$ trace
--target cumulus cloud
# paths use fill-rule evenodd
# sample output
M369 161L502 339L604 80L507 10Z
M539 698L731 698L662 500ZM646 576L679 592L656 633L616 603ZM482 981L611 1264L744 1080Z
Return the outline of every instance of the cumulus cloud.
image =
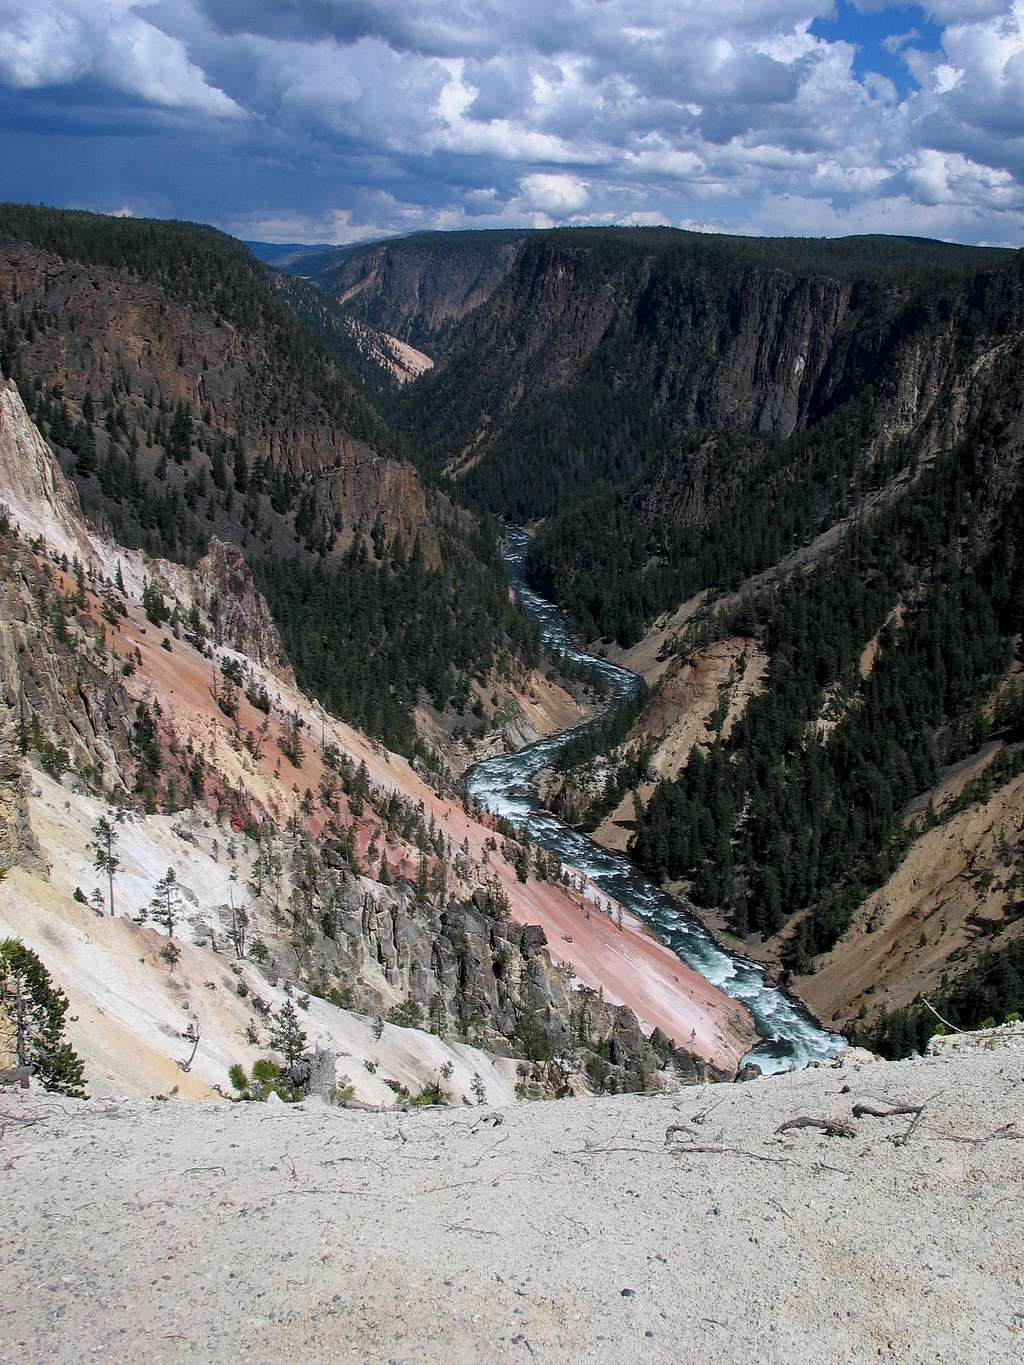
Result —
M63 85L91 76L118 90L159 106L192 110L217 117L242 117L243 108L220 89L208 83L202 70L190 60L184 44L147 20L142 13L146 0L0 0L0 80L14 87L27 90L54 85Z
M248 235L342 241L417 228L560 222L695 222L727 230L796 232L886 230L1005 241L1024 228L1024 0L930 0L914 8L881 0L852 0L861 12L893 10L890 33L880 24L876 59L842 31L843 8L828 0L579 0L314 0L0 0L0 105L17 124L17 91L31 115L32 137L47 118L73 138L78 108L80 152L88 163L90 136L100 183L113 121L142 136L147 127L122 112L125 94L144 105L187 112L196 128L163 146L177 156L178 180L168 211L212 219ZM112 181L104 203L151 203L168 189L139 157L131 181ZM838 37L818 37L812 21L839 16ZM45 197L35 184L23 197Z
M558 218L577 214L585 208L588 202L587 186L573 175L542 173L526 175L520 182L522 193L529 205Z

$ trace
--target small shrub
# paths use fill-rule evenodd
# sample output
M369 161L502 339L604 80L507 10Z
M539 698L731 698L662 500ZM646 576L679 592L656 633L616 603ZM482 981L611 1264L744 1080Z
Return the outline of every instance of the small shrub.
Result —
M447 1098L438 1085L424 1089L420 1094L412 1097L410 1102L413 1107L421 1107L447 1104Z
M69 752L66 747L46 740L40 740L36 746L41 765L47 774L58 781L71 765Z
M395 1006L388 1015L388 1022L400 1027L414 1028L420 1027L423 1021L423 1008L417 1001L410 999Z

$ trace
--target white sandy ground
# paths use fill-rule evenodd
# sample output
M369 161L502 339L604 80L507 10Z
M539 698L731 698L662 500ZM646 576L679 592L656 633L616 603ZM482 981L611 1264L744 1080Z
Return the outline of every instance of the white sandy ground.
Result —
M10 1091L0 1098L0 1187L5 1226L0 1258L0 1361L305 1362L561 1361L640 1362L1006 1362L1024 1359L1024 1141L991 1134L1009 1123L1024 1133L1024 1050L1020 1045L897 1064L871 1062L852 1051L843 1064L740 1085L695 1088L677 1097L576 1100L451 1111L358 1114L313 1106L209 1105L104 1099L85 1104ZM775 1136L780 1121L801 1115L848 1117L857 1099L928 1102L923 1119L902 1146L909 1119L860 1118L852 1140L805 1130ZM690 1127L673 1148L664 1139L671 1123Z

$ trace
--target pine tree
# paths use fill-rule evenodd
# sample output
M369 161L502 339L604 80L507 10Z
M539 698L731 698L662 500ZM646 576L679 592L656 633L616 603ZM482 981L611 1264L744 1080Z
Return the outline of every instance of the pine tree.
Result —
M47 1090L75 1098L85 1098L83 1063L63 1037L64 1022L69 1006L66 994L54 984L38 955L13 938L0 941L0 1025L11 1041L5 1046L17 1059L18 1066L29 1066Z
M116 851L118 839L117 827L124 819L123 812L117 811L112 819L105 816L99 816L92 828L93 839L94 867L107 875L108 880L110 916L114 916L114 877L122 863Z
M293 1066L302 1055L307 1043L307 1033L302 1029L294 1004L289 999L281 1008L272 1015L269 1034L269 1045L283 1055L289 1067Z
M149 907L149 912L155 920L166 928L170 939L174 938L174 926L180 916L181 898L175 872L170 866L164 875L157 883L154 890L154 895Z

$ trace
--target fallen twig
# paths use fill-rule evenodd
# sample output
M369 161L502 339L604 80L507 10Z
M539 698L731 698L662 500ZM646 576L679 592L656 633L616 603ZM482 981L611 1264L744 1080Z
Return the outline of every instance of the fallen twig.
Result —
M696 1136L695 1132L689 1125L679 1124L672 1124L666 1128L665 1137L665 1143L668 1144L671 1140L673 1135L679 1133L692 1137Z
M691 1123L702 1125L716 1108L725 1102L725 1096L707 1108L693 1115L691 1119Z
M865 1116L888 1118L903 1115L920 1115L923 1111L924 1105L907 1105L897 1104L885 1110L865 1104L856 1104L853 1108L853 1117L858 1118Z
M943 1025L951 1030L955 1033L963 1033L963 1030L953 1025L939 1014L937 1010L932 1006L928 1000L922 997L922 1002L929 1010Z
M864 1104L858 1104L853 1107L853 1116L857 1118L868 1116L883 1118L889 1118L905 1115L913 1115L912 1121L904 1133L892 1139L898 1145L904 1145L908 1143L923 1115L926 1106L922 1103L921 1105L895 1105L886 1110L880 1109Z
M829 1136L836 1137L853 1138L856 1134L856 1130L853 1125L844 1120L838 1119L808 1117L804 1116L791 1119L778 1126L775 1130L776 1135L795 1129L812 1128L820 1130Z
M948 1133L936 1133L935 1136L942 1139L967 1145L980 1146L994 1140L1007 1139L1024 1140L1024 1132L1018 1129L1016 1123L1011 1121L990 1133L977 1137Z
M781 1165L795 1165L799 1164L785 1158L772 1156L734 1147L685 1144L672 1149L673 1154L687 1154L691 1153L708 1154L727 1154L740 1156L766 1163Z

